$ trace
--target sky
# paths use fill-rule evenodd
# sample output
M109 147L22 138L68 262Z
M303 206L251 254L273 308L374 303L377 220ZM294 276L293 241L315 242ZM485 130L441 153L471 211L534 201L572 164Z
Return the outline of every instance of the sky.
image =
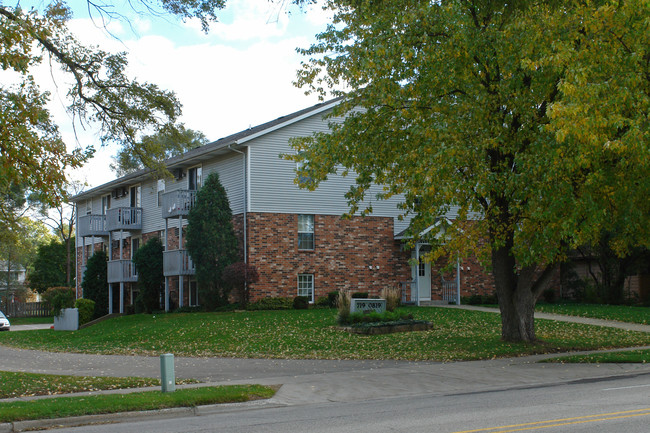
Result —
M154 83L175 93L183 105L183 114L180 120L188 128L202 132L211 141L310 106L319 102L315 95L306 96L303 90L292 85L301 61L305 59L295 51L297 47L306 48L316 41L315 35L324 30L330 16L321 6L314 5L301 9L287 4L289 0L227 0L227 8L218 13L220 21L212 24L207 34L202 32L198 20L182 21L170 15L156 17L149 14L138 14L127 6L118 9L128 17L128 21L109 20L104 29L97 17L89 19L86 0L68 1L74 14L68 26L80 40L109 51L128 51L130 76L139 80ZM74 133L71 119L65 112L65 86L56 78L49 89L52 93L50 108L68 146L94 145L98 149L93 160L82 169L70 174L72 179L88 183L85 190L116 178L109 166L117 148L111 147L101 148L96 132L92 128ZM46 80L52 83L52 73L48 70Z

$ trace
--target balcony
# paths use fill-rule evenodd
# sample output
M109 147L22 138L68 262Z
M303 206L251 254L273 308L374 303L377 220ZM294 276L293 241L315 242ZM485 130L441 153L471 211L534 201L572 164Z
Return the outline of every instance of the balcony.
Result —
M79 237L96 236L103 237L108 235L108 231L106 227L106 215L85 215L83 216L79 216L78 222L77 233Z
M190 210L194 205L196 197L196 191L192 190L179 190L162 194L162 218L168 218L178 216L187 216Z
M106 217L106 229L109 231L123 230L134 231L138 231L142 229L142 208L130 207L120 207L118 208L108 209Z
M163 254L163 270L164 276L195 275L195 267L191 258L185 249L166 251Z
M108 261L107 274L107 283L133 282L136 282L138 277L135 265L130 259L124 259L122 260L112 260Z

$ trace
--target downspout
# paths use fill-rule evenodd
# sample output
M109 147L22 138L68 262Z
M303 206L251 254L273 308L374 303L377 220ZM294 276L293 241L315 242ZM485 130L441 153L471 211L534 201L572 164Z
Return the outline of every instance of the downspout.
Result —
M247 202L248 194L247 187L248 189L247 176L247 162L246 153L232 147L232 143L228 145L229 150L241 154L243 157L243 200L244 198L243 205L243 245L244 263L247 263Z
M416 270L415 268L416 274L416 306L420 306L419 275L420 253L420 243L418 240L416 243Z
M75 289L76 295L78 298L79 289L81 289L79 282L79 273L77 270L81 271L81 267L83 267L83 245L82 248L82 261L81 266L77 269L78 257L78 238L79 237L75 236ZM77 230L77 234L79 231L79 220L78 222L79 214L79 210L77 207L75 214L75 226ZM85 239L86 238L82 237L82 244L85 243ZM76 203L75 206L79 206ZM83 290L82 292L82 298L83 296Z

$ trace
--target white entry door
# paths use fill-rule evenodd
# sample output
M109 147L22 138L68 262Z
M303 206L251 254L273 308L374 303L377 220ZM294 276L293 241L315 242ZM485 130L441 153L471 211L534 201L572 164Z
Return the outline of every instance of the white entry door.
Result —
M431 300L431 263L425 262L420 258L418 266L418 277L419 299L422 301L426 301Z

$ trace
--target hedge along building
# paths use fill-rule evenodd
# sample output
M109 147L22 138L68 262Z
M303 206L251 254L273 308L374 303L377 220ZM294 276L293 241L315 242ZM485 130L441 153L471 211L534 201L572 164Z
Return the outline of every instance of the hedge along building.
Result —
M324 118L339 101L333 100L291 114L218 140L166 161L167 167L174 176L172 180L157 180L149 170L143 170L112 181L75 196L73 200L77 207L77 271L82 276L89 256L97 249L106 249L109 254L108 272L109 312L121 311L136 298L137 271L131 261L132 253L152 236L159 236L164 243L165 309L199 304L199 292L191 258L185 249L184 226L203 178L216 170L228 196L242 259L257 268L260 280L250 287L251 302L266 297L305 295L312 302L331 291L340 290L377 294L385 287L402 286L404 300L417 303L443 299L443 281L438 271L444 264L431 264L417 258L427 252L427 244L419 244L412 250L405 248L403 232L409 225L409 218L400 219L399 197L372 201L372 216L340 218L349 209L344 194L354 182L354 176L333 175L314 191L302 190L295 183L296 163L280 158L282 154L293 152L289 144L290 138L328 131L328 123L337 120ZM462 295L493 292L492 279L481 271L477 263L470 260L459 264L455 274L447 277L445 300L456 300L457 282ZM77 295L82 297L80 277L77 281Z

